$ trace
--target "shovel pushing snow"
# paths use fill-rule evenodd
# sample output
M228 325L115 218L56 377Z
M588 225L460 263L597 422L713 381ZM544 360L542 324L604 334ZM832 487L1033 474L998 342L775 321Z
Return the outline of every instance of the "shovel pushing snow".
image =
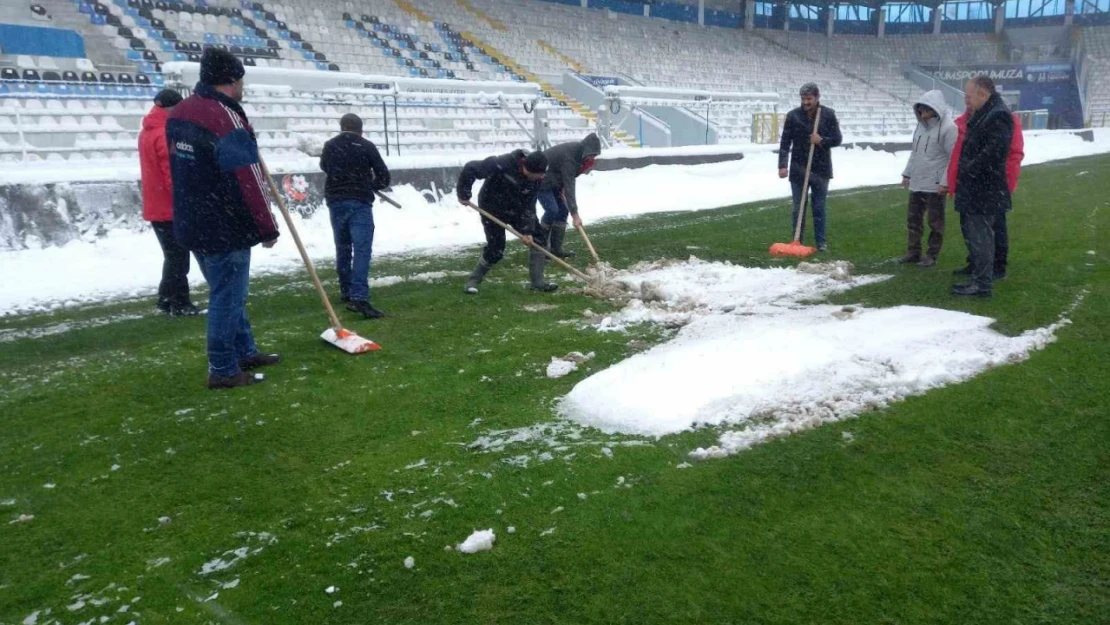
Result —
M329 300L291 218L290 213L280 192L273 180L264 162L260 158L260 163L264 176L268 183L271 194L278 205L317 292L323 304L332 325L320 335L324 341L350 354L359 354L380 349L380 345L349 330L343 328Z
M512 234L531 247L543 253L551 260L560 265L570 273L586 282L590 282L592 278L570 265L560 258L542 246L532 242L525 241L524 237L514 228L470 201L466 201L464 204L478 212L483 216Z

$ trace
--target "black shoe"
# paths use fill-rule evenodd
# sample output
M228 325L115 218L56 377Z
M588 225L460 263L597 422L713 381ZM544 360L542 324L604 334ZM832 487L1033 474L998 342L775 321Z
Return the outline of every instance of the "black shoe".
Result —
M253 385L261 382L263 380L255 377L254 374L244 371L238 373L229 377L222 377L209 375L207 385L210 390L222 389L227 389Z
M993 273L993 280L998 281L1007 278L1007 271L1004 267L1000 269L995 269Z
M351 300L349 295L345 294L341 294L340 299L341 303L349 303Z
M384 317L385 313L371 306L368 301L352 301L346 305L347 310L361 314L366 318L371 319L376 319Z
M551 252L558 257L562 259L576 258L576 252L568 250L563 249L561 250L554 250Z
M952 275L962 276L967 275L971 275L973 270L971 266L967 264L967 266L953 271Z
M908 256L900 257L894 261L898 264L916 264L920 262L920 257L911 256L907 255Z
M199 315L201 311L192 303L187 303L185 304L173 305L168 313L173 316L195 316Z
M168 314L172 314L173 305L167 300L160 298L156 304L157 309L163 313Z
M955 284L952 288L952 294L956 296L973 297L981 297L988 298L993 294L990 288L983 288L972 283Z
M935 258L929 257L924 257L917 265L924 268L931 268L936 266L937 262Z
M280 363L283 360L279 354L273 354L257 353L239 361L240 368L244 370L251 370L257 368L268 366Z
M534 292L539 292L548 293L556 291L559 288L558 285L550 283L543 283L536 285L530 285L530 290Z

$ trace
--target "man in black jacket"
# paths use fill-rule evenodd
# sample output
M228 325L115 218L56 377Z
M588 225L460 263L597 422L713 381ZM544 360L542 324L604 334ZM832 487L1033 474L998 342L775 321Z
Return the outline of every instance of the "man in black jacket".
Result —
M779 159L779 178L789 178L792 187L793 207L790 236L793 237L803 199L802 194L810 145L814 146L813 160L809 178L816 245L819 251L827 251L826 230L826 202L830 180L833 176L831 149L841 144L842 136L835 110L820 105L820 93L817 84L807 83L800 88L801 106L789 112L786 118L780 142ZM814 122L819 107L821 112L819 128L814 128ZM803 215L802 231L804 239L805 224Z
M1011 207L1011 197L1007 179L1006 166L1014 130L1013 115L996 91L993 81L988 76L980 76L968 82L964 88L972 113L967 123L965 139L958 163L955 208L960 215L961 229L968 249L971 268L971 282L953 285L952 293L959 296L990 297L993 279L995 246L993 225L998 215L1005 213Z
M544 211L536 238L556 255L562 258L573 257L574 253L563 249L568 217L572 218L576 228L581 226L576 197L576 178L589 172L593 167L596 156L601 153L601 141L594 132L581 141L560 144L545 151L549 164L548 172L538 199Z
M526 243L532 243L532 235L537 231L536 198L548 167L548 158L541 152L528 153L524 150L517 150L511 153L467 163L460 174L456 191L460 203L468 202L472 196L472 189L476 180L484 180L479 196L478 206L516 229L524 238ZM506 241L506 231L483 216L481 220L487 242L478 264L467 280L464 293L477 294L479 285L491 268L503 258ZM546 283L543 275L546 258L541 252L533 248L529 255L530 286L534 291L549 292L556 290L558 285Z
M376 191L384 190L390 186L390 173L375 145L362 136L363 121L355 114L346 114L340 121L341 133L325 144L320 161L320 168L326 175L325 195L330 215L336 249L336 266L339 279L341 298L347 305L347 309L361 314L367 318L379 318L385 315L370 304L368 279L375 228L372 208Z

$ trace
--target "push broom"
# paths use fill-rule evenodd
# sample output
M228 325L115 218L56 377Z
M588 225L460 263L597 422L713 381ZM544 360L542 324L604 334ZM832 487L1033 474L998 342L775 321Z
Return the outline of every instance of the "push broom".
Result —
M816 248L806 246L801 243L801 238L809 197L809 184L815 147L811 140L805 175L802 196L802 201L795 227L794 237L792 243L775 243L770 247L769 252L772 256L781 256L805 258L817 252ZM818 106L814 127L814 133L819 127L821 110Z
M350 354L359 354L379 350L380 346L371 340L364 338L349 330L343 328L331 304L295 227L284 199L270 175L265 163L260 159L260 164L264 176L268 183L271 194L278 205L298 250L331 322L331 326L321 334L321 338L326 342Z

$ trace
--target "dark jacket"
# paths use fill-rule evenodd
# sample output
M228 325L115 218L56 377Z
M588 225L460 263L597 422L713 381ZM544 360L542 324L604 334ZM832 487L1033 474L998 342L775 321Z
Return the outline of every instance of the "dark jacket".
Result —
M455 194L462 200L471 200L473 183L480 179L485 181L480 191L478 205L514 227L520 233L526 235L533 234L536 220L536 200L543 181L531 181L522 174L524 160L527 154L526 150L516 150L510 153L467 163L460 174Z
M970 214L993 215L1008 211L1011 206L1011 196L1007 178L1007 162L1014 131L1014 116L996 92L968 121L965 138L959 158L955 196L955 207L958 212Z
M549 164L548 171L544 181L544 188L557 194L565 194L566 203L571 214L578 214L578 208L576 198L576 178L582 174L588 159L601 154L601 143L599 137L592 132L583 141L565 143L554 146L545 151Z
M789 159L789 174L791 181L800 181L804 180L810 145L810 137L813 132L814 120L809 117L802 108L798 107L787 114L780 141L779 160L779 169L786 168ZM828 107L820 106L821 117L818 132L822 139L821 145L815 146L811 174L822 178L831 179L833 175L831 149L841 145L842 137L835 111Z
M320 168L326 175L325 196L328 203L346 200L354 200L373 204L375 197L374 192L387 189L391 182L390 173L375 145L368 140L354 133L344 132L325 143L320 160Z
M271 213L254 133L240 104L207 85L198 84L193 94L173 109L166 125L166 136L170 154L175 235L181 245L199 254L216 254L245 249L278 238L277 224Z

